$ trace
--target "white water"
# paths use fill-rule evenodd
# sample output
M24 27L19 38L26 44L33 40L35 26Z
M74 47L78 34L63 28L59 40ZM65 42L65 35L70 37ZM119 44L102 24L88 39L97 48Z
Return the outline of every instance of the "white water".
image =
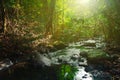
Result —
M91 74L87 72L86 72L84 67L79 67L77 72L76 73L75 78L74 76L74 80L93 80L92 74Z

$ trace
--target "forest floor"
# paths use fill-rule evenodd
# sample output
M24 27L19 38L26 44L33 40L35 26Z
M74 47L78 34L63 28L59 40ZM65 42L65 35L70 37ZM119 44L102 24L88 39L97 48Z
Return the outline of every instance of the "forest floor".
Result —
M109 49L105 47L105 43L101 41L97 40L85 40L87 41L82 41L74 43L71 43L67 46L63 44L59 44L54 47L55 48L50 50L53 52L46 52L41 54L41 52L39 51L33 51L35 52L31 55L25 55L19 58L17 58L15 62L12 61L8 58L0 61L0 80L40 80L38 79L45 80L64 80L69 79L69 80L73 80L71 77L71 79L68 76L72 74L66 70L65 69L64 76L60 76L63 77L66 75L65 79L59 79L58 75L62 74L57 72L61 70L62 65L68 65L76 67L78 70L74 75L74 79L77 80L120 80L120 54L119 50L114 49L109 47ZM44 46L43 51L47 49ZM55 49L56 48L58 49ZM53 51L54 50L56 51Z

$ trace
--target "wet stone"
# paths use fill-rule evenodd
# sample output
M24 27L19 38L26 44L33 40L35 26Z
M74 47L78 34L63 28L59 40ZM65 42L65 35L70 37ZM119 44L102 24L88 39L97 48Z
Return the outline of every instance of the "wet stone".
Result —
M94 79L97 80L111 80L111 75L109 73L101 71L95 70L94 70L90 72L93 76Z
M0 70L6 69L7 68L11 66L12 65L13 65L12 61L8 59L7 59L0 61Z

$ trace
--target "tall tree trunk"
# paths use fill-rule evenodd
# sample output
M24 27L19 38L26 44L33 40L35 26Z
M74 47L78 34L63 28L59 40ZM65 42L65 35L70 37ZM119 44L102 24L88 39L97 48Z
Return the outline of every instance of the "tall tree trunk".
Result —
M5 18L5 13L4 0L1 0L0 7L0 33L4 33L5 31L5 25L6 27Z
M48 15L48 21L46 25L46 30L45 34L47 35L48 34L52 34L53 32L52 33L53 27L53 19L55 8L56 0L51 0L50 5L51 6L47 9L49 9L48 12L49 10Z
M19 8L21 4L20 5L21 1L19 0L17 0L16 3L16 8L17 6L16 11L16 19L18 20L19 15L20 11L19 13L20 9Z

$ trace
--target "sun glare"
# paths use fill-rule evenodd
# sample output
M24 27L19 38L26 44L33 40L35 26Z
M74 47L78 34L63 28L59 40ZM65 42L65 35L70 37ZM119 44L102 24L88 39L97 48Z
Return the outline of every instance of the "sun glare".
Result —
M87 5L88 4L90 0L76 0L77 5L78 4Z
M99 3L99 1L97 0L71 0L71 2L69 2L69 6L68 6L72 11L74 15L72 15L78 18L82 18L80 19L85 18L89 18L95 15L95 14L99 14L100 11L102 11L102 9L100 9L100 6L106 6L104 5L104 1L103 3ZM102 5L100 5L100 4L101 4Z

